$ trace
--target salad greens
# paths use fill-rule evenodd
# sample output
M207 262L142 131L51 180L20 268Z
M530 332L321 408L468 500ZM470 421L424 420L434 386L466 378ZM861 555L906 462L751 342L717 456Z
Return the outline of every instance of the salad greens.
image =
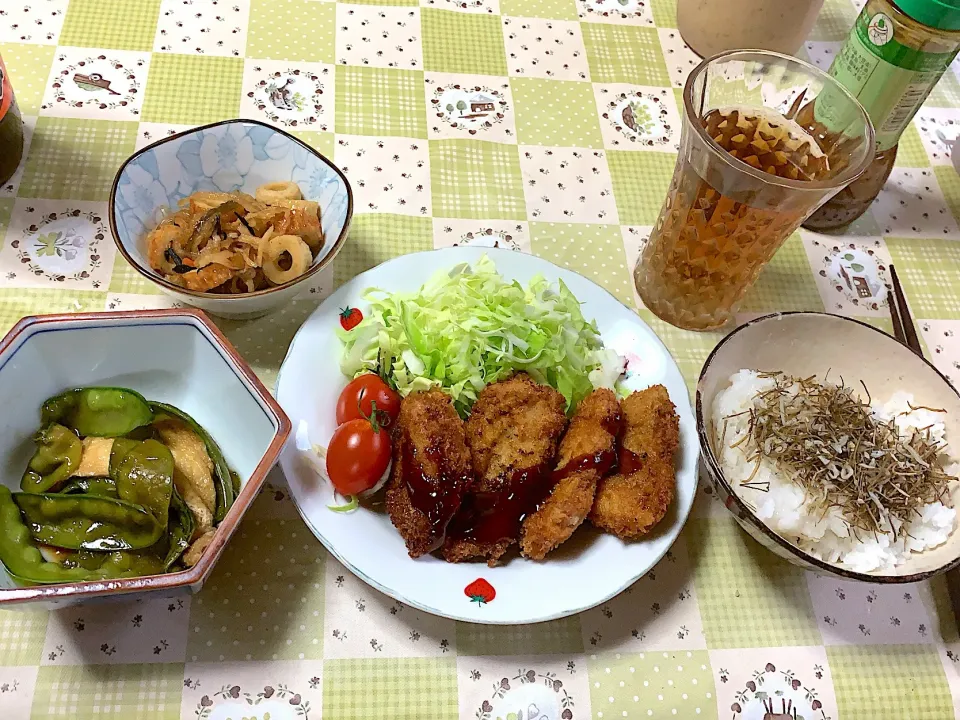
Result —
M448 271L440 271L416 292L389 293L375 288L366 290L363 298L372 305L367 317L350 330L336 329L345 346L339 367L350 378L365 372L377 372L402 395L438 386L450 394L459 413L466 416L482 387L523 370L536 380L554 387L566 398L568 413L595 387L612 387L623 371L623 359L613 351L605 349L595 323L582 317L580 303L561 280L556 286L537 274L526 288L516 281L508 282L497 271L493 261L484 255L472 266L463 262Z

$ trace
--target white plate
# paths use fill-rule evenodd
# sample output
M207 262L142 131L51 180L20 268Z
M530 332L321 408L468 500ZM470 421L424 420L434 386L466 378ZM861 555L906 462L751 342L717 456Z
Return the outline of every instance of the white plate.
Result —
M294 501L308 526L335 557L366 583L406 604L437 615L468 622L500 624L532 623L566 616L591 608L624 590L653 567L675 541L692 505L696 486L698 446L695 423L682 374L660 340L637 315L591 281L534 256L508 250L458 247L406 255L386 262L343 285L310 316L294 338L278 377L277 398L295 426L305 420L312 444L326 445L336 426L334 410L339 393L349 380L338 371L342 345L335 334L341 308L349 306L369 310L361 295L371 286L390 291L417 290L435 271L490 255L503 277L526 283L538 273L553 281L561 278L582 303L585 318L595 318L606 346L630 358L628 384L636 390L658 382L666 386L680 416L681 450L677 459L677 496L668 514L650 535L639 541L626 543L615 537L598 533L585 522L572 539L541 563L514 556L506 564L492 569L481 563L451 564L432 556L411 560L386 513L363 509L345 515L326 508L333 501L331 488L299 456L291 440L280 458ZM465 592L466 585L481 577L495 588L496 597L488 603L472 602Z

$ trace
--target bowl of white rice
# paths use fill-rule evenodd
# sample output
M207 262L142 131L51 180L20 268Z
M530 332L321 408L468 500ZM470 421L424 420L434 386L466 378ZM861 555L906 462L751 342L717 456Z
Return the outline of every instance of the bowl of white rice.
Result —
M819 572L866 582L917 582L960 565L960 479L960 396L934 366L882 331L853 319L821 313L799 312L764 316L734 330L716 346L703 367L696 391L696 410L703 462L716 494L746 532L769 549L794 564Z

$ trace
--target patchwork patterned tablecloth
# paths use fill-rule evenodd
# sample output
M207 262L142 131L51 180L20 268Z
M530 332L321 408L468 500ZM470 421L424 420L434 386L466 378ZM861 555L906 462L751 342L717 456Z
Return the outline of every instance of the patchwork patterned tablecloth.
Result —
M178 129L241 115L289 129L339 163L353 183L357 204L350 240L321 286L270 318L220 324L266 382L271 384L295 330L332 287L394 255L454 244L494 244L537 254L593 278L641 314L669 345L691 386L718 335L681 332L655 319L638 304L628 271L657 216L671 174L678 140L680 86L697 59L681 42L671 0L0 0L0 53L9 69L30 137L24 163L12 182L0 189L0 324L4 330L25 313L163 307L169 302L123 263L105 225L108 191L117 166L137 148ZM297 516L276 473L202 592L191 598L0 614L0 710L5 718L403 718L549 719L677 718L950 718L960 704L960 639L941 583L876 588L833 580L786 565L745 536L705 490L679 541L658 567L621 596L580 615L536 626L496 627L462 624L421 614L366 587L326 554ZM904 136L891 180L868 214L841 236L797 232L765 271L743 306L744 319L772 310L811 309L847 313L888 328L882 289L890 262L896 262L930 358L947 375L960 380L960 183L947 147L960 131L960 66L946 75ZM802 55L826 69L863 0L828 0Z

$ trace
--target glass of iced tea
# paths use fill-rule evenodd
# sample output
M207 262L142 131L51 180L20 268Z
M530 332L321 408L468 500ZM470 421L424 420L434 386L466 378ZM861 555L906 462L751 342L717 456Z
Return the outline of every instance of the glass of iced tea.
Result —
M860 103L832 78L807 63L777 53L745 50L720 54L701 63L688 77L683 93L684 111L680 152L666 200L633 274L637 290L646 307L665 321L688 330L714 330L731 320L740 300L779 247L811 213L864 171L874 156L874 130Z

